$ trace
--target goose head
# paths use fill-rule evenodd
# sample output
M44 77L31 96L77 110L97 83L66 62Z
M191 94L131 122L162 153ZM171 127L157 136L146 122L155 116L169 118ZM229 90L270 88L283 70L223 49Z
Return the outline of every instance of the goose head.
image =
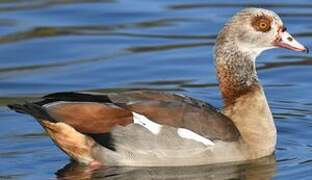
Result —
M308 48L307 48L298 42L287 32L287 28L283 23L280 17L274 12L266 9L258 8L248 8L244 9L233 16L220 32L216 44L216 49L220 48L224 48L229 47L230 51L235 50L251 55L253 57L255 57L265 50L275 48L284 48L296 51L303 51L308 52Z
M307 48L295 40L288 32L280 17L272 11L259 8L248 8L242 10L233 16L225 25L218 35L214 49L215 61L218 79L221 92L226 105L233 104L236 99L256 86L260 86L256 71L255 60L258 55L265 50L275 48L284 48L296 51L304 51L308 52L308 48Z

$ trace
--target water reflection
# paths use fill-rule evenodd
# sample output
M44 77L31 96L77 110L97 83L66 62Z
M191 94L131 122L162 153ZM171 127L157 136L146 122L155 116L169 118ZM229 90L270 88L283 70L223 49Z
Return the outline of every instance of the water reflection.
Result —
M244 163L219 164L213 165L200 166L184 167L157 167L141 168L113 167L103 168L99 170L95 170L89 169L78 164L73 162L67 165L55 173L59 179L92 179L96 178L115 179L140 179L144 180L153 179L192 179L203 180L212 179L216 180L220 179L237 179L256 180L260 179L262 180L271 179L275 175L276 171L276 165L275 156L272 155L268 157Z
M249 7L260 7L267 8L271 9L275 7L278 8L311 8L312 6L312 4L308 4L306 3L302 4L286 3L280 4L282 3L263 3L265 2L257 3L251 3L253 2L245 3L238 2L232 3L227 3L223 2L225 3L199 3L181 4L173 5L169 6L170 9L177 10L191 9L198 8L216 8L220 7L225 8L242 7L240 8Z
M158 51L171 50L171 49L186 48L194 47L207 46L211 46L215 43L211 43L204 42L200 43L196 43L180 44L165 45L151 46L141 46L128 48L127 50L133 52L137 53L142 52Z
M53 27L36 27L36 28L21 32L17 32L5 35L0 37L0 44L13 43L40 38L62 36L79 35L84 36L91 35L114 36L136 37L151 38L177 39L194 40L198 39L207 40L214 40L217 35L193 35L157 34L136 34L138 33L121 32L118 30L122 30L138 28L140 29L158 27L174 25L180 21L187 21L187 19L180 19L177 18L173 19L160 19L156 20L139 22L127 24L100 25L92 26L93 25L85 26L75 26ZM7 25L11 21L0 20L0 25Z
M282 57L285 59L287 59L287 61L277 62L273 62L263 63L265 64L257 68L258 71L263 70L276 68L280 68L290 66L311 66L312 64L312 59L311 57L297 56L279 56ZM295 61L291 61L290 59L296 59ZM298 60L299 59L301 60Z
M46 8L52 6L58 5L75 4L87 3L106 2L114 2L114 0L30 0L32 1L26 0L1 0L0 3L2 4L0 8L0 12L14 11L23 10L29 10L33 9Z

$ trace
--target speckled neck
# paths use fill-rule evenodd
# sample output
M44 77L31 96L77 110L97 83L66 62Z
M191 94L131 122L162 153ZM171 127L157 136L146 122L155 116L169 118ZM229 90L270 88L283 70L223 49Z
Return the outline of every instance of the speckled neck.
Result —
M228 106L234 103L236 99L253 89L256 86L261 86L259 84L255 67L255 58L259 53L251 51L243 51L236 43L235 39L226 38L225 33L221 32L218 37L216 42L215 49L215 63L218 77L219 81L219 85L224 101L225 106Z
M248 148L248 155L250 159L266 156L273 153L276 145L276 130L271 112L261 85L258 79L256 71L255 62L257 55L261 53L262 49L257 49L239 44L239 41L234 38L239 37L232 32L226 32L226 26L224 31L222 31L218 36L215 48L215 61L219 83L225 106L222 111L225 115L231 119L240 132L242 143Z

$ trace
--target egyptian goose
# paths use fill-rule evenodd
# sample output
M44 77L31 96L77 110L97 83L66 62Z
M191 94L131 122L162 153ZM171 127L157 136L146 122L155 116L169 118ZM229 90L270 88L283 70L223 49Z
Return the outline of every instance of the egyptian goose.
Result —
M276 128L262 87L257 76L255 62L256 57L263 51L272 48L281 47L297 51L308 51L308 49L299 43L288 33L279 16L270 10L255 8L247 8L237 13L228 21L218 35L214 50L217 73L220 88L224 103L224 108L220 111L205 102L184 96L154 91L139 91L105 94L64 92L52 94L45 96L39 101L8 105L8 107L18 112L27 113L36 118L57 146L73 159L84 164L92 166L104 165L109 166L185 166L254 159L270 155L274 152L276 143Z

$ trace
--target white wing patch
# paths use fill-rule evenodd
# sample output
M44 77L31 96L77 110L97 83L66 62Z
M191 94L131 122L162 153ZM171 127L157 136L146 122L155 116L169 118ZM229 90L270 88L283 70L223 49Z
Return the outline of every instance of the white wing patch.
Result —
M161 125L150 120L143 115L133 112L132 111L133 116L133 120L134 124L138 124L144 127L156 135L161 131L162 125ZM211 146L215 144L210 140L190 130L183 128L178 128L177 130L177 134L182 138L193 140L198 142L202 143L207 146Z
M160 131L162 127L161 125L150 120L144 116L134 112L132 112L133 116L133 120L134 124L138 124L144 127L150 131L154 134L158 134Z
M197 134L190 130L183 128L178 128L177 132L180 137L187 139L193 140L204 144L205 145L210 146L215 144L210 140L198 134Z

